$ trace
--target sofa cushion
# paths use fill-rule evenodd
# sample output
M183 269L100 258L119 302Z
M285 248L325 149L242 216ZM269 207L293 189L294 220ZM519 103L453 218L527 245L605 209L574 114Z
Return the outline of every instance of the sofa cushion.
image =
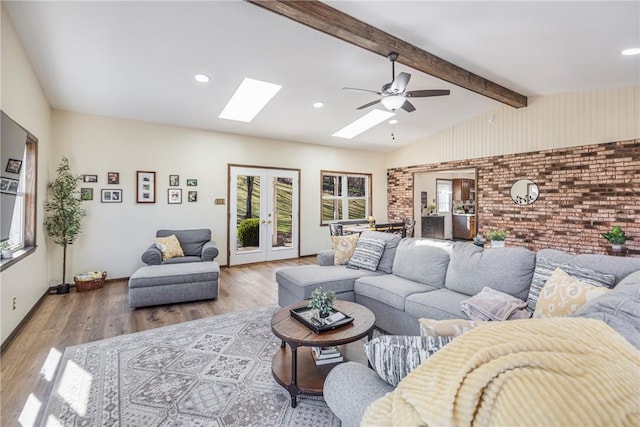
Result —
M440 288L444 287L445 280L450 257L449 253L442 248L424 244L424 239L407 238L400 241L396 250L396 255L393 264L393 274L397 276L424 284Z
M572 254L558 250L552 249L542 249L537 254L538 257L546 258L559 263L570 264L579 267L583 267L595 269L601 273L612 274L616 277L616 284L633 272L640 270L640 258L626 257L620 257L597 254Z
M473 244L460 242L454 242L445 283L447 289L471 296L480 292L483 287L488 287L511 295L522 300L526 300L535 265L535 254L529 250L521 247L511 247L485 250Z
M381 302L403 312L405 308L405 299L410 295L423 292L436 290L437 288L422 284L393 275L385 275L361 277L355 281L354 290L356 294L368 297Z
M607 287L600 287L585 283L578 279L569 275L559 268L557 268L545 284L540 293L533 315L534 318L549 317L563 317L574 313L583 305L589 301L609 291Z
M374 339L365 344L365 351L371 365L382 379L390 385L395 386L408 374L419 365L443 347L454 339L454 337L434 337L412 336L385 335Z
M633 345L640 350L640 270L631 274L625 278L611 291L588 302L577 310L573 317L583 317L601 320L606 323L623 336Z
M331 236L333 252L334 252L334 265L342 265L347 264L351 257L356 247L357 242L359 238L359 234L350 234L352 235L338 236Z
M211 240L211 230L207 229L195 229L191 230L158 230L155 237L165 237L174 234L179 241L185 256L194 256L201 257L202 253L202 248L205 243Z
M178 257L184 257L184 253L179 241L175 235L171 235L166 237L155 237L155 244L160 250L162 254L162 259L165 260Z
M376 231L366 231L360 234L362 235L359 237L372 238L383 241L385 245L384 251L378 264L377 269L386 273L391 273L397 246L401 239L401 236L396 234Z
M371 271L375 271L377 268L385 247L384 241L383 241L372 238L359 237L356 247L346 267L353 268L358 268Z
M535 309L540 292L554 272L558 267L571 276L591 285L610 288L614 285L616 279L614 275L603 273L584 267L573 265L568 263L558 262L539 255L536 258L536 264L527 300L528 309L533 312Z
M382 272L373 272L365 270L350 269L343 266L334 266L305 265L303 266L289 267L276 271L276 280L279 286L283 287L289 292L297 297L301 300L310 298L311 293L316 287L321 286L326 289L334 290L337 293L353 291L355 279L369 275L378 275Z
M405 302L405 312L416 318L451 319L469 319L460 309L460 302L468 298L468 295L461 294L447 289L437 289L429 292L417 293L408 296Z

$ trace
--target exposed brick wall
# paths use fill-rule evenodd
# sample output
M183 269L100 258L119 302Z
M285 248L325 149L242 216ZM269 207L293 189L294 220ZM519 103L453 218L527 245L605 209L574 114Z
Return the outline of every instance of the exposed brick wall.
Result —
M478 232L483 235L496 227L509 231L507 246L523 246L535 251L545 248L554 248L576 253L607 253L608 243L599 233L609 231L613 225L621 225L630 239L626 244L630 256L640 257L640 139L626 141L467 160L388 169L388 219L393 220L413 217L413 173L473 167L477 168L477 210ZM510 188L518 179L531 179L539 186L539 199L531 205L517 205L510 199Z

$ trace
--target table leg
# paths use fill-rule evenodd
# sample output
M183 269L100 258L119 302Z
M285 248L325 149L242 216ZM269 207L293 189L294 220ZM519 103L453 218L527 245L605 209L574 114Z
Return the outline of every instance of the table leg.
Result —
M297 385L297 351L298 345L294 343L289 343L291 350L291 383L288 388L291 398L291 407L296 409L297 403L298 390Z

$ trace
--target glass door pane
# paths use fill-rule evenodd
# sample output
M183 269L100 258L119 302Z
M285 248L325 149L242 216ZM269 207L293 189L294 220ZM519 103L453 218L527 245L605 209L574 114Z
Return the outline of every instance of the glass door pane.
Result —
M293 178L273 177L273 199L274 212L272 242L272 248L291 248L293 243Z
M260 219L261 208L260 191L260 185L261 177L258 175L237 175L236 202L236 214L237 242L236 253L242 253L259 251L261 246Z

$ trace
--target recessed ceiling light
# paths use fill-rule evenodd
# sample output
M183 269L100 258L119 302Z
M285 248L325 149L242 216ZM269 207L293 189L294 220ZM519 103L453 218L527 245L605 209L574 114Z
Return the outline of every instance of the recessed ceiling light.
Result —
M201 83L205 83L209 82L210 79L208 75L201 73L199 73L194 75L195 80Z
M248 78L245 78L225 107L219 117L220 118L246 122L251 122L254 118L275 95L283 86Z
M324 105L324 103L320 101L313 103L313 107L317 109L322 108Z
M351 139L356 136L395 115L393 112L375 109L359 119L358 119L332 135L333 136L347 139Z
M640 53L640 48L630 48L622 51L622 54L628 56L635 55L639 55Z
M398 122L398 120L397 119L393 119L389 121L389 124L397 124Z

